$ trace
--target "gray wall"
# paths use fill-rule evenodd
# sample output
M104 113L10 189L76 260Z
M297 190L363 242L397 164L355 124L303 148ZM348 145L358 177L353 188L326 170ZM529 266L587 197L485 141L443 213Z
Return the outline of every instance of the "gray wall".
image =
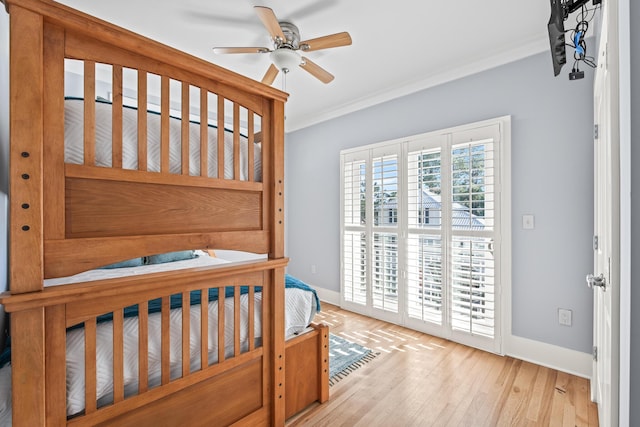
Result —
M8 228L8 167L9 145L9 29L9 24L8 15L4 8L0 8L0 292L4 291L8 289L8 270L7 266L8 242L7 238ZM4 331L5 319L3 307L0 304L0 350L4 347L4 335L1 331Z
M640 171L638 167L640 161L640 28L635 24L640 23L640 4L636 1L630 1L631 43L631 178L631 188L638 188L632 191L631 208L631 291L631 359L630 426L640 426L640 307L640 221L640 198L637 194L640 190Z
M558 78L553 77L550 53L544 53L413 94L291 133L286 136L287 253L291 260L288 271L315 286L338 292L340 284L339 235L339 150L506 115L512 115L512 268L512 330L515 335L588 353L592 345L592 292L585 286L584 277L592 269L593 199L592 171L593 71L588 69L584 80L569 82L567 66ZM557 319L557 308L573 309L573 327L560 326ZM536 229L521 230L522 214L534 214ZM311 265L316 265L316 274L311 273Z

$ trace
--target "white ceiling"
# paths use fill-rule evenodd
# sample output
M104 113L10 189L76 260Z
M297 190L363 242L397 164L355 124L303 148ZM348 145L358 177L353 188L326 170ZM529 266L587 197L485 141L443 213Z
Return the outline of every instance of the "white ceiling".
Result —
M300 68L292 71L286 76L286 90L290 95L286 108L286 131L292 131L384 101L549 49L547 29L550 8L547 0L442 0L438 1L428 0L226 0L61 0L65 4L257 80L261 80L270 63L268 54L215 55L212 51L213 46L271 46L268 33L254 11L253 5L271 7L280 21L289 21L297 25L303 40L345 31L351 34L353 45L305 53L307 57L334 75L336 80L325 85ZM276 88L283 89L282 72L273 83ZM552 73L551 57L548 72Z

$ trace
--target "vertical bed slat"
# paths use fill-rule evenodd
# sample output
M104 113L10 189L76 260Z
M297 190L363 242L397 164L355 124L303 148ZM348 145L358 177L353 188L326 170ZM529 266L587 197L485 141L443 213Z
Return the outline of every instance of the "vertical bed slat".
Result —
M169 86L169 77L163 75L161 78L161 173L169 173L170 165L169 151L170 139L169 126L170 114L169 107L170 109Z
M250 109L248 112L248 136L247 134L248 164L247 173L249 182L253 182L255 180L254 161L255 163L254 156L254 114Z
M208 354L209 314L208 308L209 302L209 294L207 288L201 290L201 369L205 369L208 365Z
M183 378L189 375L190 371L190 292L186 291L182 293L182 374Z
M218 95L217 110L217 165L218 173L217 177L221 179L225 179L225 159L224 153L225 143L224 139L225 133L225 117L224 98L220 95Z
M95 101L95 61L84 61L84 164L86 165L95 166Z
M97 403L96 390L96 335L96 319L94 318L84 322L85 344L85 413L89 414L95 412Z
M112 168L122 168L123 145L123 106L122 85L123 71L122 66L113 65L112 90Z
M200 171L200 175L204 177L210 176L208 174L208 91L201 87L200 100Z
M170 296L166 296L162 297L161 316L161 381L162 385L168 384L170 380Z
M147 118L147 72L138 69L138 88L137 123L138 147L138 170L143 171L147 171L147 131L148 127Z
M119 309L113 311L113 379L114 403L116 403L124 400L124 328L124 313L123 309Z
M56 305L45 308L45 324L46 356L45 361L46 385L45 389L46 397L46 411L47 425L57 425L66 420L66 341L65 318L65 305Z
M222 363L225 359L225 300L226 288L222 287L218 289L218 354L218 363Z
M254 350L255 346L255 312L254 314L255 306L255 290L254 286L249 286L248 295L248 329L249 351Z
M234 175L233 179L240 180L240 108L239 104L234 102L233 107L233 139L234 171Z
M234 288L234 356L238 357L241 353L240 329L241 319L241 306L240 297L241 289L239 285L235 285Z
M182 82L182 97L181 101L182 111L181 118L182 116L181 125L181 147L182 175L189 175L189 125L190 127L189 116L190 111L189 104L189 84L186 82Z
M138 371L139 381L138 392L141 393L148 391L148 302L145 301L138 304Z

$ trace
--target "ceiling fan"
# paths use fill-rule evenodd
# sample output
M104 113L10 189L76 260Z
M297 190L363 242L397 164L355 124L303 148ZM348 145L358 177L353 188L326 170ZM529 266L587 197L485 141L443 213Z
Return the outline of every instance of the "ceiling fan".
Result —
M273 48L261 47L217 47L213 48L214 53L223 54L254 53L269 53L272 63L262 79L262 83L271 85L280 71L286 74L297 66L305 70L325 84L330 82L335 78L332 74L303 56L299 52L307 52L336 47L351 45L352 41L348 32L342 32L307 40L301 42L298 28L292 23L284 21L279 22L272 9L262 6L253 6L256 12L269 33L273 43Z

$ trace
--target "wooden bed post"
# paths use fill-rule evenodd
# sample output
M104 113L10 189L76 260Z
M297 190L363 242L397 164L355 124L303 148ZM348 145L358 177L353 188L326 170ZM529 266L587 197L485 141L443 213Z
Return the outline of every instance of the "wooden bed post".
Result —
M10 194L12 198L20 195L20 200L13 200L10 204L10 289L13 295L43 290L43 178L42 174L43 120L43 21L42 16L11 4L10 9L10 103ZM41 307L13 313L11 321L12 352L15 356L12 360L13 371L12 388L13 426L43 426L45 422L45 337L44 308Z
M284 102L272 101L269 108L265 109L273 117L267 122L272 125L268 131L270 141L264 141L263 149L268 149L268 154L272 159L267 185L271 193L269 229L271 230L269 259L284 258ZM273 369L273 392L272 396L273 400L272 426L283 426L285 421L285 347L284 324L284 268L273 269L272 284L273 288L271 306L273 315L271 320Z

